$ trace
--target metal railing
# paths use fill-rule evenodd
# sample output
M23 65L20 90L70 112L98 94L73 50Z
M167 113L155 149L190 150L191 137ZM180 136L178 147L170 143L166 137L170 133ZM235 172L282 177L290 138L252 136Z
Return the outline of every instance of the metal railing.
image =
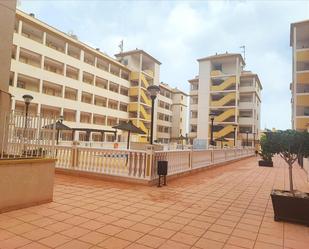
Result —
M51 117L45 117L38 115L25 114L20 112L12 112L4 114L4 123L2 132L3 134L0 149L0 158L3 159L19 158L38 157L55 157L55 148L56 124L56 119Z

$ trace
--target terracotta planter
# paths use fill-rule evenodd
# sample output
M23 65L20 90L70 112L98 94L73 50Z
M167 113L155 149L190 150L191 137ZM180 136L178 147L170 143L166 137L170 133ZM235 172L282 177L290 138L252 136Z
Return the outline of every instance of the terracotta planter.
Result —
M258 166L269 167L273 167L273 162L272 161L268 162L270 161L259 160L258 164L260 165Z
M274 221L286 221L298 223L303 224L309 226L309 193L296 192L294 197L289 191L277 190L272 190L271 197L273 205L274 213Z

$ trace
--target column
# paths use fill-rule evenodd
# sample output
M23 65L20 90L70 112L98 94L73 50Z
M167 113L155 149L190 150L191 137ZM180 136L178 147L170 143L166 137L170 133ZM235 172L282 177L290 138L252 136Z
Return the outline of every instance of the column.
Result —
M46 32L43 32L43 45L46 45L46 36L47 36Z
M66 41L65 46L65 54L68 55L68 43Z
M22 27L23 23L22 20L19 20L18 29L18 34L21 34L22 32Z
M13 85L13 87L17 87L17 85L18 73L16 72L14 72Z
M43 91L43 81L41 78L39 81L39 93L42 93Z

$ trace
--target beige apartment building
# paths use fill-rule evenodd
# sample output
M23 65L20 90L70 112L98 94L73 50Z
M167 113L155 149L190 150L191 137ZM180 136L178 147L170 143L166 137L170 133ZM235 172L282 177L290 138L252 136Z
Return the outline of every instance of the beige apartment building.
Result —
M292 48L292 56L293 60L292 73L292 82L290 88L292 95L291 101L292 109L292 128L301 131L307 130L309 122L309 20L305 20L307 21L303 21L291 24L290 37L290 45Z
M211 138L211 123L210 114L214 115L214 130L213 135L217 145L220 145L220 140L224 140L223 145L234 146L234 135L235 137L235 146L243 146L247 145L247 132L248 134L248 146L253 146L258 138L260 127L261 84L258 75L244 70L245 62L240 54L235 54L225 53L198 59L199 65L199 75L189 81L190 85L190 108L189 137L193 140L193 144L199 148L204 148L208 146Z
M159 86L160 88L160 95L158 96L157 113L157 143L168 143L175 142L181 143L181 137L186 137L187 133L187 119L188 105L187 103L188 99L188 95L176 88L171 88L168 84L161 82Z
M34 97L29 109L30 113L46 116L64 117L63 123L71 128L76 129L72 136L72 131L63 131L61 135L63 140L95 141L125 141L127 136L118 130L116 137L112 126L124 121L131 120L144 131L146 135L134 135L132 141L146 142L150 127L151 102L147 92L147 87L152 84L160 85L160 62L145 51L137 49L115 55L116 60L99 51L79 41L76 36L64 33L38 20L33 14L29 15L17 9L13 41L9 92L14 96L12 103L12 110L23 111L25 106L22 96L29 93ZM153 138L166 143L165 136L160 137L161 132L157 133L155 128ZM163 114L172 116L170 110L162 108ZM155 112L155 127L157 127L157 112ZM179 131L184 131L182 125ZM156 99L156 111L158 101Z

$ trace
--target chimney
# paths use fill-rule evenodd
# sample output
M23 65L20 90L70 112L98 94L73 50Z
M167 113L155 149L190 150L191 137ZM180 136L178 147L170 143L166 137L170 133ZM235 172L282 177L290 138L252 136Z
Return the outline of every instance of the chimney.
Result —
M35 14L33 13L29 13L30 16L34 18L35 18Z
M96 48L97 51L100 51L100 48Z

